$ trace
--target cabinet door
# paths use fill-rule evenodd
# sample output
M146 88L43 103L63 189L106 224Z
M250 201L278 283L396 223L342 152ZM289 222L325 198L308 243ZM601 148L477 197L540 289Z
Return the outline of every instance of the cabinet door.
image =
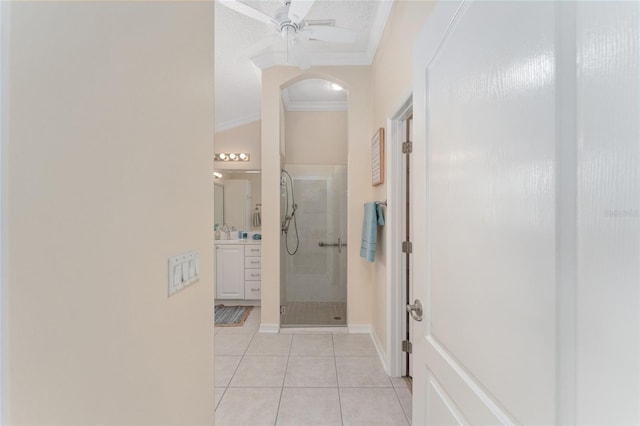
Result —
M216 298L221 299L244 299L244 249L242 245L218 245L216 248Z

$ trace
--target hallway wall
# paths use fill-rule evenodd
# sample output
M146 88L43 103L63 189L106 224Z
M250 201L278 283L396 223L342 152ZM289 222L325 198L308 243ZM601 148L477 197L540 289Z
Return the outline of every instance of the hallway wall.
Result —
M211 174L213 150L214 61L213 4L202 2L17 2L3 4L11 25L1 27L10 51L3 58L3 70L8 72L3 100L3 218L5 227L3 269L3 362L5 417L6 424L212 424L214 393L213 370L213 237L213 187ZM201 280L168 299L167 295L167 258L189 250L200 250Z
M413 42L418 32L429 17L435 3L430 1L418 2L399 2L394 3L374 61L372 65L372 74L374 105L371 135L379 128L387 126L387 121L396 111L411 93L412 77L412 52ZM389 251L395 249L388 246L387 238L390 226L386 226L379 234L378 250L375 263L369 266L373 271L374 289L372 293L373 301L373 310L376 314L372 318L373 333L378 345L381 347L388 362L389 351L397 348L389 348L388 312L387 305L391 288L403 284L398 282L388 282L387 275L390 260ZM374 199L379 200L387 199L388 190L387 184L390 177L386 176L385 183L374 188ZM386 208L388 225L401 219L391 216L392 209ZM389 131L387 127L385 149L389 159Z

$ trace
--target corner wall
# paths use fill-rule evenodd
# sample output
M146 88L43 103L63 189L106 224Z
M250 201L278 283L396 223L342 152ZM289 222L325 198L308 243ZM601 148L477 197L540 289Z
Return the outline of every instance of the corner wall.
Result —
M2 28L10 49L3 65L6 78L3 154L4 238L3 281L4 285L3 334L5 420L6 424L163 424L213 424L214 389L213 372L213 192L212 175L214 95L214 6L208 2L12 2L7 9L10 26ZM167 258L188 250L200 250L201 280L168 299L167 294Z

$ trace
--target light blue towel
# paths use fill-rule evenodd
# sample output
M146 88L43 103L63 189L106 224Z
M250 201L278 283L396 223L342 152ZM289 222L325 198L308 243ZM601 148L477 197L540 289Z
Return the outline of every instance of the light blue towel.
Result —
M374 262L375 256L377 237L377 226L384 226L384 219L381 207L375 202L369 202L364 205L364 215L362 231L362 238L360 256L370 262Z

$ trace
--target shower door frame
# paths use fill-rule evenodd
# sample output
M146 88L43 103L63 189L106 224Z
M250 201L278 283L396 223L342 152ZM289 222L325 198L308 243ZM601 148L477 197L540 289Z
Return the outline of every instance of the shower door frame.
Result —
M327 288L326 293L320 297L291 295L292 265L286 251L281 251L283 270L281 277L281 328L300 327L347 327L348 265L348 253L346 249L348 236L348 178L346 165L286 164L282 166L292 177L298 208L297 214L304 219L306 205L299 200L305 196L299 193L300 180L326 181L326 203L323 217L327 226L322 236L305 236L305 226L298 223L301 253L309 258L313 256L313 252L320 253L325 250L336 250L335 255L325 254L330 261L324 273L325 278L319 278L318 283L313 283L313 273L306 282L312 286L323 285L333 286L339 273L338 282L344 288L334 290L340 293L338 297L331 297L331 288ZM304 303L313 304L318 303L337 304L337 306L326 305L328 312L321 314L317 312L316 317L322 316L322 319L316 318L309 319L313 314L309 312L306 319L286 320L287 315L297 315L290 308L298 309L295 303ZM305 306L304 309L309 308L322 310L325 306ZM344 179L337 192L335 187L338 183L336 179ZM332 234L335 241L330 240Z

